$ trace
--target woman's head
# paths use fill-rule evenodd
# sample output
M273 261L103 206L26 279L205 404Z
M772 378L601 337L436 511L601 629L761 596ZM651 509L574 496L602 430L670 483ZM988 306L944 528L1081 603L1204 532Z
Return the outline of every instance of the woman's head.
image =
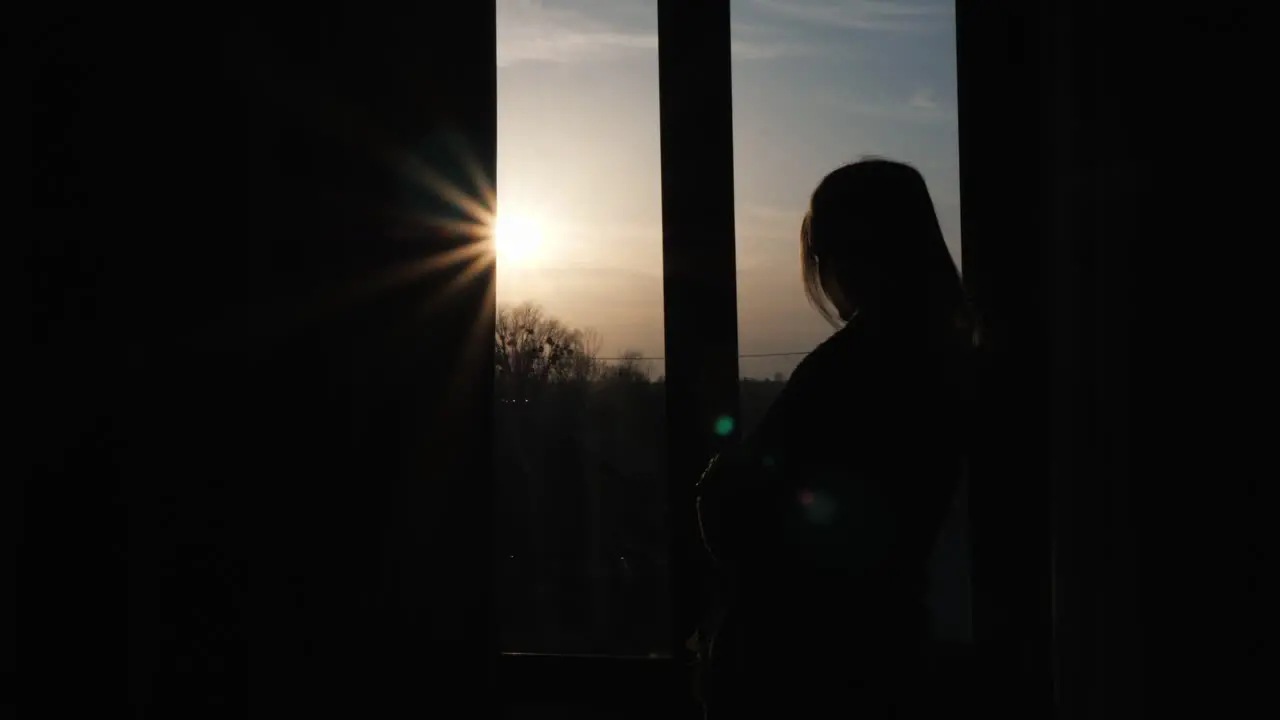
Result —
M865 159L837 169L825 177L814 192L800 232L803 280L810 302L830 321L848 321L854 316L913 323L960 322L966 319L967 303L958 272L946 246L926 184L919 172L909 165L884 159Z

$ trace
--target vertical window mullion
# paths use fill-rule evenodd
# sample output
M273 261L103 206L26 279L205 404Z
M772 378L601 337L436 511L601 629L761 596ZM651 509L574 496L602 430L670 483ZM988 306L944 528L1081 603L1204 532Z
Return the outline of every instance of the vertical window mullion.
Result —
M666 381L668 424L668 500L671 531L672 651L679 655L685 638L697 616L700 569L692 486L711 455L733 435L738 415L738 361L735 253L730 17L728 0L658 0L658 26Z

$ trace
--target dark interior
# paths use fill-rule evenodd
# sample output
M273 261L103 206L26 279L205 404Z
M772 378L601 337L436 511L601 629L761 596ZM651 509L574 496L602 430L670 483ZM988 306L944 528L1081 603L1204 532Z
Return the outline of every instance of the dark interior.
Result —
M363 295L359 283L457 246L446 232L404 233L396 212L457 213L426 175L464 186L496 165L493 2L246 10L49 9L33 27L33 247L31 254L35 393L28 419L34 470L8 490L16 573L9 698L31 718L70 701L125 707L132 717L332 716L699 717L682 660L503 655L497 641L492 560L492 292L487 270L464 282L445 269L396 278ZM1151 247L1237 235L1250 197L1239 151L1250 122L1221 109L1246 89L1246 12L1137 11L1099 2L960 2L957 10L965 271L989 337L969 487L974 642L940 649L927 687L948 717L1134 717L1197 704L1225 717L1253 673L1252 600L1212 613L1190 592L1253 588L1230 573L1257 560L1251 484L1207 442L1218 417L1191 408L1223 393L1194 384L1192 349L1155 325L1144 283L1175 283ZM690 484L720 440L698 428L738 403L727 0L659 0L664 246L675 625L694 614ZM1212 493L1173 490L1184 475L1219 478ZM1207 674L1235 666L1221 690ZM361 301L324 304L340 291Z

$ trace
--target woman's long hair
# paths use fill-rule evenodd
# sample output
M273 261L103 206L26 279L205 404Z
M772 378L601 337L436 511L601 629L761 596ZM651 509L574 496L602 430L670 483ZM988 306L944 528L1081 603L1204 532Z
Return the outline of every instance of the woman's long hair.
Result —
M923 177L911 165L879 158L866 158L837 169L825 177L814 192L800 232L802 280L809 302L830 322L838 327L852 318L838 314L831 293L840 291L856 314L881 315L907 322L944 323L957 331L969 333L976 345L978 334L976 319L958 271L945 243L934 206Z

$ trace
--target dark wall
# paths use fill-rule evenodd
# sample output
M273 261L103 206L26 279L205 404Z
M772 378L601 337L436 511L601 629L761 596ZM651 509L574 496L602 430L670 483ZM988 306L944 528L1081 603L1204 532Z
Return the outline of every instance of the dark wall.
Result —
M33 221L13 225L32 236L33 372L14 381L33 400L22 429L34 457L17 520L20 693L33 711L88 698L101 709L123 695L137 717L415 710L482 697L492 650L488 582L488 332L474 362L459 357L486 297L478 285L440 297L447 271L351 300L350 286L450 244L436 234L406 233L385 214L414 196L428 215L443 212L433 194L405 194L418 174L384 161L411 151L449 176L461 172L445 148L462 146L493 169L493 7L464 2L437 19L426 6L384 18L361 10L266 17L95 12L33 21ZM1272 285L1248 273L1265 251L1265 211L1260 110L1250 106L1268 44L1244 37L1258 22L1248 10L1118 9L1111 3L959 3L960 88L966 268L990 332L986 417L971 488L976 640L984 649L988 687L1012 717L1044 716L1054 702L1070 716L1136 716L1157 703L1214 710L1242 702L1257 644L1256 603L1213 600L1252 589L1258 507L1248 449L1270 447L1255 416L1268 408L1245 371L1269 325L1245 316ZM1213 668L1232 671L1227 683L1209 681Z
M1051 629L1048 602L1051 579L1047 464L1049 359L1047 313L1050 296L1044 283L1048 275L1045 178L1051 174L1046 153L1052 151L1055 138L1043 127L1042 88L1049 61L1041 38L1045 22L1042 8L1028 3L960 3L957 7L957 32L964 273L982 317L984 352L969 483L974 638L982 659L984 711L1002 717L1044 717L1051 707Z
M422 263L461 243L456 236L404 216L458 216L426 182L429 169L474 195L462 157L492 179L495 159L494 7L469 2L438 16L426 5L383 17L370 10L161 16L107 12L46 18L36 28L32 256L38 447L25 499L19 566L22 670L75 687L29 687L33 709L86 693L119 699L126 687L131 714L144 717L262 714L424 712L439 703L478 702L491 658L488 490L491 324L488 272L450 286L458 266L427 271Z
M1259 397L1251 350L1261 339L1253 316L1260 287L1249 269L1263 260L1256 229L1270 224L1255 179L1267 142L1257 114L1238 105L1258 80L1267 44L1249 35L1257 13L1242 3L1202 7L1055 1L958 3L961 145L966 279L972 282L988 333L981 441L975 449L971 506L976 638L984 656L985 692L1003 716L1136 717L1197 709L1216 715L1244 705L1257 645L1253 575L1258 555L1249 460L1256 421L1230 400Z

